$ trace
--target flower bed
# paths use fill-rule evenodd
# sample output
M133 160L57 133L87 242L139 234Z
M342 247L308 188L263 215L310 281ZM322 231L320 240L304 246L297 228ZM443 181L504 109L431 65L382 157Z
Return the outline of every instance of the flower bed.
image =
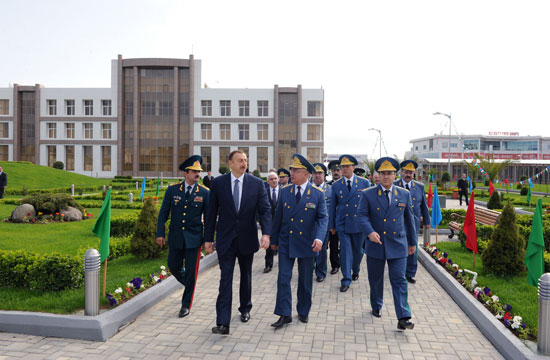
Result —
M526 326L521 316L513 314L511 305L501 303L499 297L492 293L491 288L476 286L480 284L473 284L473 279L471 275L467 273L457 264L450 259L447 253L440 250L433 246L424 249L432 256L436 263L440 265L471 293L476 299L510 330L521 339L535 340L535 335L533 330Z
M124 290L121 286L116 289L111 293L106 293L106 297L108 300L111 307L117 306L129 300L134 296L155 285L161 282L171 275L167 270L165 266L161 266L159 270L148 277L145 281L141 278L137 277L125 284Z

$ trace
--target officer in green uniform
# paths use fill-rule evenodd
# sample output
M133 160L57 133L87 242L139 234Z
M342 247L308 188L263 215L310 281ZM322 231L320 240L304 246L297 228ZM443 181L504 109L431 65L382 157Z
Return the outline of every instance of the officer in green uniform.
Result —
M184 171L185 181L172 185L166 190L161 209L159 213L157 225L156 241L161 248L165 243L165 224L170 214L170 221L168 243L169 248L168 257L168 268L174 276L185 288L182 298L182 304L178 317L184 317L189 314L192 303L201 254L200 250L204 240L202 216L206 213L209 199L209 189L199 183L202 160L200 155L192 155L180 165L179 169Z

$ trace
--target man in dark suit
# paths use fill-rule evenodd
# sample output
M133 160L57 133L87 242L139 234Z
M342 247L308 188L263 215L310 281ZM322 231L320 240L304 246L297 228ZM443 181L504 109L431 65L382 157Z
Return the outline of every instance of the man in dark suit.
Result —
M457 185L457 186L459 190L459 202L461 206L462 204L462 196L466 197L465 198L466 205L468 206L468 189L469 185L468 183L466 174L463 173L461 179L458 180Z
M208 207L209 189L197 183L200 177L202 158L198 155L193 155L182 163L179 168L184 171L185 181L171 186L166 191L158 217L156 239L159 246L165 246L165 224L171 214L168 244L169 244L168 267L174 276L185 288L182 298L182 305L178 317L184 317L188 315L192 304L197 274L197 270L201 257L200 249L203 242L203 228L202 217ZM182 266L185 258L185 268Z
M213 179L213 176L211 175L211 171L208 171L206 176L203 178L203 182L204 186L205 186L209 188Z
M7 174L4 172L2 167L0 167L0 198L1 200L4 196L4 190L7 185Z
M270 172L267 177L267 182L265 183L269 185L266 188L271 207L271 211L272 219L274 218L277 202L279 195L279 191L280 187L278 183L279 179L278 175L274 172ZM265 267L263 271L265 273L271 272L273 265L273 261L275 253L275 250L271 249L271 247L266 248L265 263Z
M236 258L238 260L241 274L240 285L240 304L241 322L248 322L250 318L250 311L252 307L251 296L251 276L254 253L259 250L256 214L258 215L262 232L261 247L265 249L269 246L272 221L269 201L262 180L254 176L245 173L247 168L247 156L242 150L235 150L229 154L228 164L231 169L230 173L217 177L211 183L210 201L205 223L205 248L209 253L213 252L214 231L216 234L216 245L221 273L219 292L216 304L216 327L211 329L214 334L229 334L231 314L233 276Z
M340 266L340 254L338 232L332 233L329 230L329 245L330 255L329 255L331 266L331 274L333 275L338 273ZM339 160L333 160L328 163L328 168L331 172L332 180L327 184L332 186L333 183L339 180L342 176ZM327 212L330 208L330 202L327 206Z

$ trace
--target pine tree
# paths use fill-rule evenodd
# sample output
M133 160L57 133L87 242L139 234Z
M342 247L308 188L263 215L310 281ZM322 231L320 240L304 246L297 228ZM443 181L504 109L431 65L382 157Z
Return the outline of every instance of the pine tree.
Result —
M494 191L489 200L487 204L487 208L490 209L502 209L503 207L499 194L497 191Z
M156 230L158 211L154 203L152 198L146 198L144 204L136 223L135 230L130 243L130 250L132 254L139 258L144 259L158 258L161 253L161 248L156 242Z
M484 268L489 272L499 276L519 274L525 270L524 260L525 256L525 250L524 239L519 235L518 226L517 228L515 209L508 200L496 227L491 236L490 242L482 254L482 260Z

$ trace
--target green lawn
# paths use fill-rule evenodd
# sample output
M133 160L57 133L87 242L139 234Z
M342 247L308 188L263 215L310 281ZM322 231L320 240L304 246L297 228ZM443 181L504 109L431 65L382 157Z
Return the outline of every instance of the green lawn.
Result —
M499 297L501 303L512 305L512 314L521 316L526 324L536 332L538 320L538 300L537 289L527 283L527 272L511 277L498 277L485 271L482 262L480 255L476 255L476 268L472 267L472 253L468 250L462 247L460 243L450 242L439 242L436 247L449 254L449 258L455 263L459 265L461 269L467 269L478 272L478 276L477 280L480 287L489 287L493 293Z
M527 210L530 210L527 205L521 205L519 202L526 203L526 196L522 196L516 193L507 193L503 190L499 191L499 192L504 194L505 199L503 203L504 205L507 199L515 199L514 207L521 207ZM550 197L532 195L530 200L531 204L531 210L534 211L535 206L539 198L543 199L542 200L543 207L550 206ZM475 189L475 199L477 200L484 201L488 202L490 197L488 190L479 190ZM481 191L484 191L485 196L481 197Z

